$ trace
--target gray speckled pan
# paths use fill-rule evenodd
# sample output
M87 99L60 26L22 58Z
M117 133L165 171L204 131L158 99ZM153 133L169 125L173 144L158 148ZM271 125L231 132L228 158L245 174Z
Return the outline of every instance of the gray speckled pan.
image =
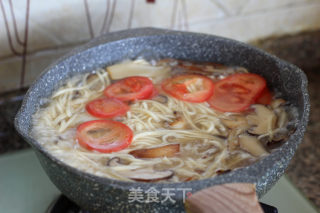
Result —
M194 192L213 185L232 182L249 182L257 184L257 191L260 197L268 191L284 172L289 162L302 139L307 125L309 110L309 102L307 88L307 80L305 75L299 68L262 51L246 44L217 36L149 28L144 28L106 34L71 52L47 68L34 84L30 88L26 95L21 108L15 119L15 125L17 130L34 149L44 169L52 181L64 194L84 208L94 212L184 212L183 203L183 193L178 193L177 188L190 188ZM265 158L254 164L213 178L188 182L172 183L147 183L127 182L98 177L78 170L67 165L52 156L40 146L38 142L30 136L31 122L32 117L40 103L40 99L50 95L60 82L78 73L88 72L98 67L104 67L127 58L134 58L141 55L148 59L169 58L185 59L195 61L209 61L229 65L237 65L246 67L252 72L260 74L266 78L270 86L281 91L285 98L297 107L299 112L298 127L296 131L284 145ZM139 187L144 191L152 187L160 192L164 192L163 188L173 188L175 203L167 202L163 203L155 202L148 203L128 202L129 189ZM160 201L164 198L161 194Z

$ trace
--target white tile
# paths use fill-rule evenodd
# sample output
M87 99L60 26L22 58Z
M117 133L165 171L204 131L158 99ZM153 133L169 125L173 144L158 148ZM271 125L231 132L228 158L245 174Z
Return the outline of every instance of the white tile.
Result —
M109 15L107 21L111 21L112 8L114 4L114 15L109 30L113 31L136 27L141 27L150 26L168 28L172 27L172 22L176 26L180 24L197 22L206 19L223 17L224 13L210 0L202 0L200 5L199 1L181 0L164 0L158 1L154 4L149 4L144 0L109 0ZM84 1L74 0L63 1L65 0L47 1L35 0L31 1L30 12L28 50L30 52L60 46L73 44L85 41L90 39L89 27L85 11ZM93 31L95 36L99 35L103 28L103 22L108 6L106 0L87 0ZM14 1L14 7L16 14L17 24L20 37L24 36L25 16L25 4L21 1ZM9 48L4 22L1 17L0 22L0 57L13 55ZM8 18L11 35L13 32L13 23L10 14L10 10L7 1L2 1L5 3L6 13ZM129 22L132 2L135 2L132 17L131 27ZM173 19L175 2L177 6L176 15ZM13 37L13 44L18 47L17 43ZM187 11L187 15L184 15L183 11ZM104 29L107 31L108 27Z
M224 16L224 13L210 0L203 0L199 1L189 0L164 0L158 1L154 4L145 4L145 0L136 0L136 4L133 17L133 27L138 27L149 26L171 28L171 27L178 28L178 25L184 25L187 20L188 24L210 18L218 18ZM183 13L186 12L187 14Z
M30 3L29 33L28 48L29 52L69 44L78 43L90 38L86 16L85 14L84 1L74 0L63 1L65 0L47 1L35 0ZM88 0L92 18L93 26L96 30L102 25L102 17L106 7L105 0ZM13 5L15 9L18 29L20 35L23 37L25 26L25 6L21 3L26 1L13 1ZM0 12L0 57L13 54L8 47L7 42L8 42L3 20L2 16L2 12ZM6 13L8 18L11 35L13 32L13 23L8 5L8 1L3 1L6 5ZM13 39L15 46L17 46L17 42Z
M247 3L242 12L242 14L255 13L260 13L266 10L276 10L280 8L289 7L293 7L301 5L307 5L314 2L319 2L319 0L268 0L261 2L261 0L252 0Z
M190 24L204 20L215 18L222 18L226 16L225 12L217 5L214 1L210 0L190 1L186 0L187 4L188 17L189 21Z
M111 17L111 8L115 1L114 17L109 29L110 31L149 26L194 31L220 35L244 41L248 41L273 35L298 32L303 30L320 29L320 0L191 0L158 0L153 4L149 4L144 0L110 0L108 22ZM42 69L60 53L43 52L43 50L72 46L90 40L90 34L83 0L62 0L50 1L32 0L30 7L30 22L28 48L29 53L26 76L26 84L32 82ZM21 59L14 56L9 47L3 17L0 9L0 92L17 88L20 81ZM101 33L108 0L87 0L91 16L92 25L95 37ZM19 36L23 37L24 29L25 7L26 1L22 0L13 1ZM8 1L2 1L6 9L11 35L14 31ZM132 22L129 22L132 2L136 3L132 14ZM13 36L13 42L16 49L21 52L21 48Z
M224 8L227 12L229 16L234 16L239 15L246 6L250 0L210 0L213 2L217 5L218 5L222 8Z
M319 0L269 0L265 1L251 0L157 0L155 4L147 4L145 0L110 0L109 20L110 20L111 8L114 2L116 3L112 25L110 27L111 31L126 29L129 27L129 23L131 3L135 2L131 27L140 27L149 26L180 29L186 30L188 26L200 26L210 28L220 22L230 22L230 16L239 20L243 19L240 14L263 13L273 10L279 10L279 8L292 7L296 5L308 6L314 2L319 2ZM65 0L48 1L32 0L30 7L30 24L29 34L28 51L32 52L48 48L73 44L85 41L90 39L90 35L84 5L84 1L74 0L63 1ZM95 35L100 34L107 6L106 0L87 0L91 17L93 30ZM23 37L25 10L25 1L20 0L13 2L17 20L19 35ZM0 58L5 56L12 55L7 42L7 37L4 25L3 19L0 19ZM9 11L8 1L3 1L5 5L11 31L13 33L13 26ZM215 29L215 31L229 31L233 29ZM173 16L175 3L177 7L175 18ZM182 12L187 10L187 16ZM308 14L305 14L307 19L310 19ZM15 46L19 49L17 43L14 42ZM211 29L205 30L211 32ZM218 23L215 19L219 19ZM263 34L263 30L259 35ZM198 28L193 27L193 30Z
M281 10L269 11L262 13L253 14L227 18L226 19L210 20L200 23L195 24L190 26L190 30L193 31L219 35L228 37L243 41L248 41L273 35L279 35L289 33L293 33L305 30L314 29L320 29L320 2L292 8L285 8Z

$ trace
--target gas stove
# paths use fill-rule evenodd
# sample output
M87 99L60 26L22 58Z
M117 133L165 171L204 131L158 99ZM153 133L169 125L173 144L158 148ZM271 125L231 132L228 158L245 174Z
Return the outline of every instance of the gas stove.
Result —
M15 152L10 154L0 155L0 212L13 213L89 213L86 211L82 210L74 203L64 196L62 196L58 189L52 184L41 167L32 150L28 149L23 151ZM288 179L284 176L277 183L260 201L266 204L277 207L279 213L299 213L303 212L314 213L318 213L315 209L303 195L290 183ZM269 212L275 212L274 209L264 205L265 208L269 208Z
M61 195L55 200L53 202L49 207L47 212L45 213L90 213L87 211L83 210L76 204L65 196L63 195ZM278 213L278 212L277 208L274 207L260 202L260 204L264 212L265 213Z

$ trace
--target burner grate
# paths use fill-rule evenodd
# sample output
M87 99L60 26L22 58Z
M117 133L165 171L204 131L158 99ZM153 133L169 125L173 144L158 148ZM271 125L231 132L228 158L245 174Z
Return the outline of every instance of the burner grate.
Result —
M48 209L47 213L89 213L88 211L82 210L81 209L79 206L65 196L64 195L60 195L56 200L52 202Z

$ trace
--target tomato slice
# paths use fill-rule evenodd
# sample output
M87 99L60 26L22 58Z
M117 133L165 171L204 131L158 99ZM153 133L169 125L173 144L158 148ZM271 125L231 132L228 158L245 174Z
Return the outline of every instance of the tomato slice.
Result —
M149 78L140 76L135 76L133 77L129 77L121 80L107 87L104 92L105 96L120 99L118 100L126 101L135 100L148 99L152 94L154 90L154 87L152 82Z
M240 112L246 110L250 105L254 103L266 86L266 82L264 78L256 74L250 73L240 73L231 75L220 81L215 84L215 91L211 98L208 101L211 107L219 111L226 112Z
M213 93L214 88L214 84L210 78L204 76L198 75L181 75L165 80L162 84L162 88L165 92L178 99L189 102L199 103L208 100Z
M109 153L118 151L124 149L130 145L132 141L133 136L133 132L129 127L124 124L120 122L109 120L93 120L80 124L77 129L76 137L80 145L85 148L89 150L93 150L104 153Z
M111 118L117 116L125 115L125 113L129 110L129 106L120 100L113 98L99 98L101 99L96 99L90 102L86 105L86 110L93 116L100 118Z
M272 95L270 91L266 86L265 88L262 92L261 94L256 101L256 103L266 105L270 104L272 99Z

